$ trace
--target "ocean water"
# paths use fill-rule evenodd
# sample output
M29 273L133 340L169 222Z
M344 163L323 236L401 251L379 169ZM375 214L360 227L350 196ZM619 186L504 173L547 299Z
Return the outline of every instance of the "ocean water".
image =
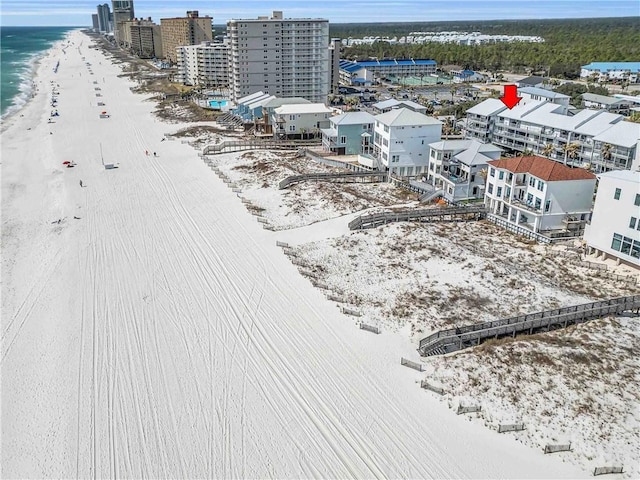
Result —
M0 27L0 113L2 117L16 110L26 103L31 94L32 78L37 60L57 41L63 39L67 31L74 29L70 27Z

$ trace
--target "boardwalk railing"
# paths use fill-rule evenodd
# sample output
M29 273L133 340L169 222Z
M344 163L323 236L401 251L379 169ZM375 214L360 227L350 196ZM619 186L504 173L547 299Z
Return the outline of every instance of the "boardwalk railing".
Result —
M313 146L319 143L316 141L294 141L296 142L288 141L264 140L250 139L249 140L225 141L215 145L210 145L204 148L203 153L205 155L212 155L246 150L263 149L270 149L275 150L279 149L294 150L307 146Z
M540 233L534 232L526 228L508 221L504 218L494 214L488 213L486 217L489 221L518 235L533 239L541 243L550 243L569 240L568 239L576 238L576 233L567 231L566 234L558 234L553 237L547 236Z
M284 189L296 183L307 181L325 181L329 182L334 181L339 182L350 183L358 181L379 182L384 182L387 176L386 172L371 171L369 172L356 172L334 173L315 173L296 175L290 176L282 180L279 184L279 189Z
M442 330L422 339L419 344L418 352L425 357L459 350L478 344L487 339L508 336L514 336L519 333L531 334L538 331L555 327L565 327L570 324L579 323L609 315L618 315L624 312L640 310L640 295L622 297L538 312L452 329Z
M485 206L472 206L470 207L447 207L416 210L407 210L396 212L386 212L375 214L360 216L352 220L348 225L351 230L373 228L389 223L404 221L411 221L422 222L436 220L443 221L464 218L480 219L485 215L486 211Z

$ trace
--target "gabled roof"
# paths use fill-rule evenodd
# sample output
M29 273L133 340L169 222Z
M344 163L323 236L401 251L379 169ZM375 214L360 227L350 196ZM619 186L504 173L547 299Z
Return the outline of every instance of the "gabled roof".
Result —
M571 98L567 95L559 93L549 90L537 87L523 87L518 89L518 93L525 93L531 95L535 95L546 98L557 99L567 99Z
M623 147L630 148L639 143L640 141L640 124L625 121L621 121L595 136L594 137L594 141L601 142Z
M399 108L375 116L375 120L383 124L390 126L402 126L435 125L442 125L442 122L432 117L404 108Z
M626 102L624 99L602 95L590 93L584 93L580 96L582 96L583 100L587 101L596 102L605 105L614 105Z
M263 108L276 108L288 104L307 104L311 103L310 101L301 97L292 97L284 98L276 97L269 100L262 105Z
M513 173L527 173L547 182L560 181L587 180L594 180L597 178L590 172L581 168L571 168L559 162L538 156L523 156L525 157L506 158L502 158L498 160L489 161L488 164L496 168L507 170Z
M534 76L530 76L528 77L527 77L517 81L516 83L527 85L531 85L534 86L545 82L545 78L544 77Z
M498 99L489 98L467 110L467 114L468 113L485 116L490 116L499 113L507 108L503 102Z
M350 125L373 124L375 121L375 117L367 112L348 112L331 118L331 123L337 125Z
M266 95L264 92L260 91L253 93L239 99L238 98L237 104L241 104L246 103L252 100L262 96Z
M332 113L332 110L326 106L322 103L309 103L305 104L293 104L283 105L278 107L274 110L276 114L282 115L291 114L303 114L308 113L312 114L323 113Z

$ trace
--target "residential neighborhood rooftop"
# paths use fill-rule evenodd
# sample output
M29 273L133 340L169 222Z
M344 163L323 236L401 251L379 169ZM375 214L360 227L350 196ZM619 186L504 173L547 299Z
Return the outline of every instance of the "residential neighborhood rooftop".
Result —
M526 93L532 95L537 95L541 97L553 99L567 98L565 99L571 98L567 95L559 93L549 90L537 87L523 87L518 89L518 93Z
M331 123L338 125L365 124L371 123L371 124L375 122L375 117L367 112L348 112L331 118Z
M334 111L329 108L322 103L309 103L305 104L288 104L277 107L274 112L281 115L292 114L315 113L331 113Z
M395 126L429 125L443 124L440 121L432 117L404 108L396 109L380 114L374 117L376 120L386 125Z
M507 108L501 100L497 99L489 98L467 110L467 114L468 113L485 116L488 115L492 115L502 111Z
M640 62L592 62L589 64L581 66L582 69L604 71L624 70L628 70L632 72L640 72Z
M607 105L613 105L625 102L624 99L608 96L591 93L583 93L581 95L584 100L588 101L595 102Z
M557 181L587 180L596 178L594 174L582 168L571 168L561 163L544 157L536 156L522 156L524 157L506 158L502 158L498 160L489 161L488 164L496 168L508 170L513 173L527 173L547 182Z
M601 173L596 176L599 178L604 177L609 178L618 179L616 180L631 182L640 185L640 171L622 170L613 170L607 172Z

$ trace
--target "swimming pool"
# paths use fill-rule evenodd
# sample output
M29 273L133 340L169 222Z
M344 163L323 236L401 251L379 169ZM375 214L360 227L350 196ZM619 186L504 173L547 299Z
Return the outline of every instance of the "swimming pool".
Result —
M228 100L210 100L209 102L209 106L210 108L219 109L226 106L228 102L226 101Z

